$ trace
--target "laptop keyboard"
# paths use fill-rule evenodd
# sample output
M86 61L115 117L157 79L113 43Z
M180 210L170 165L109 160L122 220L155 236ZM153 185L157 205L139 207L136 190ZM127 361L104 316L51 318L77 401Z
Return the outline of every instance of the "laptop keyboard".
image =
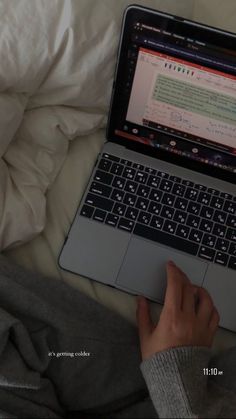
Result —
M96 171L82 207L80 211L80 215L139 236L148 239L209 261L236 270L236 197L226 193L171 175L167 173L104 153Z

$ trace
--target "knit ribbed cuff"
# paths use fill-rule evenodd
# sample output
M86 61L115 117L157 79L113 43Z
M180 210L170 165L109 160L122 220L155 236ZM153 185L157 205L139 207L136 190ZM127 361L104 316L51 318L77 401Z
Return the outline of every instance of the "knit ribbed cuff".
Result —
M208 378L204 375L203 368L207 368L211 354L210 348L202 347L192 347L188 346L184 347L173 348L156 354L141 363L140 367L148 388L151 397L155 407L160 417L165 418L197 418L194 412L196 406L200 407L201 399L204 395L204 390Z

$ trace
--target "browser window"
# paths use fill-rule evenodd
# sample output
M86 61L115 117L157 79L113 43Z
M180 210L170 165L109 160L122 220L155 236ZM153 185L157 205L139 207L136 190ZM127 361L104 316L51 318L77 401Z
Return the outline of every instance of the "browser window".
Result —
M126 120L155 129L171 128L170 132L178 135L182 134L185 138L194 139L193 137L210 140L213 147L226 146L229 152L233 152L236 145L236 77L225 73L175 58L165 54L140 48Z

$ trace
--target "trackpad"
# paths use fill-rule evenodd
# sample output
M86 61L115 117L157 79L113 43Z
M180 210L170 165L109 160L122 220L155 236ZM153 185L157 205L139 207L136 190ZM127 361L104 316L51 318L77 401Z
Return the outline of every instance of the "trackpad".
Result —
M208 264L192 257L147 241L134 237L131 241L124 261L116 282L119 286L131 291L135 291L139 294L144 295L154 301L163 302L164 300L166 285L166 262L169 260L173 260L187 275L194 284L201 286L208 266Z

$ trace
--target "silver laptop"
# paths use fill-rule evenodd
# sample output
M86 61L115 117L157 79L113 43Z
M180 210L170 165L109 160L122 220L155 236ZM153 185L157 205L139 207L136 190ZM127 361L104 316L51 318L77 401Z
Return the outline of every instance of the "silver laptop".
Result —
M211 295L220 314L222 327L236 331L236 97L236 35L181 18L138 6L129 6L125 11L124 15L105 144L98 157L83 197L59 257L59 265L64 269L136 295L141 294L154 301L163 303L166 285L166 262L171 259L186 272L192 282L207 289Z

